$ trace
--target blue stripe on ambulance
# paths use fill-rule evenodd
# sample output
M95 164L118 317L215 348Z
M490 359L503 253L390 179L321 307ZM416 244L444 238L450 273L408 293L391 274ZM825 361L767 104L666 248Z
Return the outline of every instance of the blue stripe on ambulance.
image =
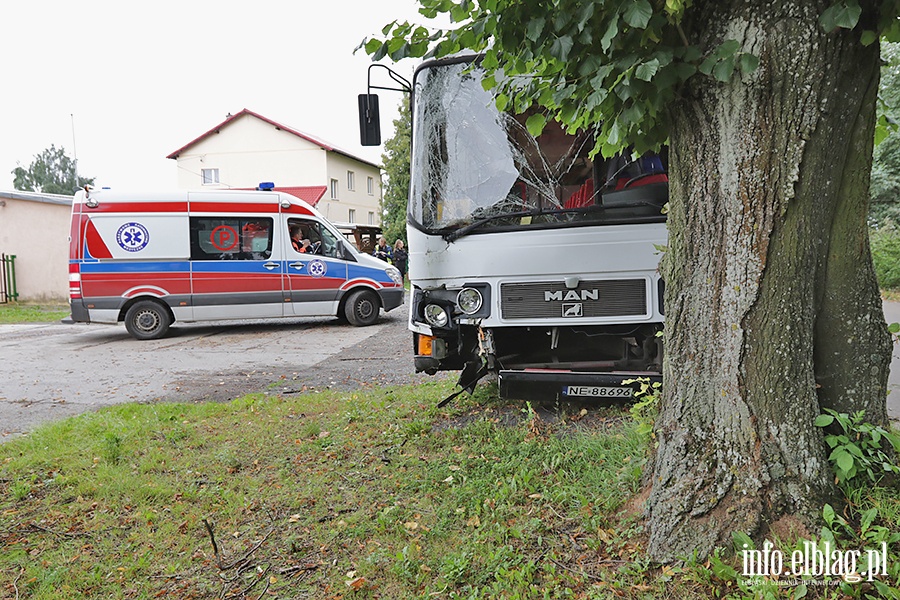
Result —
M363 279L367 278L380 283L392 283L392 281L385 271L384 269L378 269L371 267L362 266L355 263L349 263L347 279L351 280L359 278Z

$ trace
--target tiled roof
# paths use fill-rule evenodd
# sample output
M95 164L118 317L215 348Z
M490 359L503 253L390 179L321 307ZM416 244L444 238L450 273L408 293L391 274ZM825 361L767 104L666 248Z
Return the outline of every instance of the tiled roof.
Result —
M244 116L251 116L271 125L276 128L299 137L316 145L325 150L337 153L357 161L380 169L380 165L371 162L353 155L307 133L302 132L274 121L245 108L236 114L228 117L222 122L203 134L177 150L169 154L166 158L175 159L187 149L214 134L218 133L223 129L236 120Z
M275 187L272 191L283 192L292 195L306 202L312 206L316 206L327 190L327 186L297 186ZM255 188L229 188L232 189L250 190Z

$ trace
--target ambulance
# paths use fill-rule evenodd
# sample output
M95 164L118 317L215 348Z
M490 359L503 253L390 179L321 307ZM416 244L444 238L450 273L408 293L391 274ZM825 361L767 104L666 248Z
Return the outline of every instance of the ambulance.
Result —
M357 251L316 209L292 195L274 191L271 184L261 184L256 191L186 191L162 193L121 193L109 190L82 190L74 196L71 222L69 272L72 321L90 323L123 324L134 338L145 340L162 338L174 322L335 316L357 326L371 325L378 319L380 310L389 311L403 304L404 287L399 271L387 263ZM290 234L299 240L309 240L305 253L297 250Z

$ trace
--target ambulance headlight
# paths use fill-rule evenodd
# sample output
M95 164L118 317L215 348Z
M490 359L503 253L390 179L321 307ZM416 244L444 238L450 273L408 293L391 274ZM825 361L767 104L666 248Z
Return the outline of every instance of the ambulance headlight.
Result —
M393 282L399 285L403 285L403 279L398 269L394 267L391 267L385 270L387 274Z
M483 304L483 298L481 292L474 288L464 288L458 293L456 302L460 310L464 313L470 315L479 311Z
M449 316L446 311L442 306L435 304L427 304L424 309L424 315L427 322L433 326L441 328L446 327L449 322Z

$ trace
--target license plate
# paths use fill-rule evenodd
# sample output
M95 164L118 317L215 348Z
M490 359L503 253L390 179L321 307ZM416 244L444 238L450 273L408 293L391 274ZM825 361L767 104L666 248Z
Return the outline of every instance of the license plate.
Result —
M633 391L630 387L622 386L611 387L605 386L563 386L563 396L574 397L614 398L629 398L633 396Z

